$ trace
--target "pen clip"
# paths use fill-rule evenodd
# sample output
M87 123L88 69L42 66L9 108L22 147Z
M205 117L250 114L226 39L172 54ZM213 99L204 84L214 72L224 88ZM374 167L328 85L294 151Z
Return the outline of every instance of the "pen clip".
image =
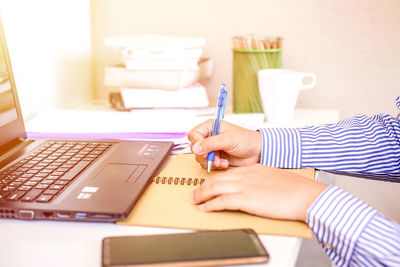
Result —
M218 108L219 108L221 113L220 114L220 115L223 120L224 116L227 102L227 93L225 89L225 84L221 84L221 88L219 93L218 102Z
M227 98L227 93L224 89L224 101L222 109L222 118L224 118L225 110L226 110Z

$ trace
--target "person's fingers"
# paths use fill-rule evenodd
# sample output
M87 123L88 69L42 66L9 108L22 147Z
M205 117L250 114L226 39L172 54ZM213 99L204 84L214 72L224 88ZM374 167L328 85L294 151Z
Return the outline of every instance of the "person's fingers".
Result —
M203 148L201 144L200 145L200 141L197 142L191 146L191 150L193 154L194 153L196 155L205 155L207 154L203 152Z
M240 185L233 179L229 177L224 177L222 176L218 178L212 178L205 182L200 186L193 190L191 194L191 202L194 204L198 204L206 202L212 199L221 195L237 193L241 191Z
M223 157L224 153L215 153L219 155L214 158L213 166L218 169L224 169L228 167L229 167L229 161L225 158Z
M189 141L193 144L194 144L200 140L201 140L211 135L212 125L212 120L208 120L204 122L200 124L199 124L189 131L188 136Z
M197 155L207 155L209 152L214 151L230 151L235 144L233 144L231 138L227 138L222 132L222 134L211 136L207 138L200 140L192 146L192 152Z
M232 210L241 210L242 208L242 202L238 196L237 194L224 194L226 195L221 195L214 198L206 202L199 205L199 209L202 211L207 212L213 211Z
M218 169L224 169L228 167L229 167L229 161L226 157L225 153L221 152L222 151L217 151L215 155L213 164L213 168ZM203 155L196 155L195 158L198 163L204 168L208 167L207 166L207 154Z
M201 167L205 169L207 166L207 162L206 158L205 158L201 156L196 155L195 158L197 162L201 165Z
M231 148L236 145L232 143L231 130L225 132L228 128L231 129L232 125L226 122L221 122L221 126L220 133L211 137L213 124L213 120L210 119L196 126L188 133L188 138L191 143L191 149L194 154L199 155L206 155L211 151L226 150Z

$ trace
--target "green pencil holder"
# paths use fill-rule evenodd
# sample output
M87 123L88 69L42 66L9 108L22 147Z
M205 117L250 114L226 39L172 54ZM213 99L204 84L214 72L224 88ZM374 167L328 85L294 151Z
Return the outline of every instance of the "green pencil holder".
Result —
M253 49L245 49L233 48L233 113L263 113L263 109L258 87L258 83L257 74L260 69L275 68L282 68L282 48L257 50Z

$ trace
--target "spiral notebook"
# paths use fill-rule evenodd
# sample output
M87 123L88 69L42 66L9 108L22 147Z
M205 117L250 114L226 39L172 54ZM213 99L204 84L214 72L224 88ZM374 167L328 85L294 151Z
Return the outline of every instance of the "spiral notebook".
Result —
M252 228L259 234L267 234L293 236L308 238L312 238L312 230L303 222L297 221L279 220L260 217L237 211L201 212L197 206L190 203L190 192L211 176L196 162L193 154L179 154L170 160L163 170L159 174L153 178L152 182L141 197L128 217L117 222L117 224L126 225L146 226L189 229L198 230L215 230L245 228ZM314 169L297 169L287 171L293 171L310 179L314 179Z

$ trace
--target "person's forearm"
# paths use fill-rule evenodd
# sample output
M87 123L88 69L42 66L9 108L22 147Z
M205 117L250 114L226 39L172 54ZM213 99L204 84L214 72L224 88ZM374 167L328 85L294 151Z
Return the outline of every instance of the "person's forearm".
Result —
M338 171L351 173L372 174L390 174L396 179L400 179L400 127L399 122L388 115L380 115L373 118L368 118L364 116L358 116L351 119L337 123L313 127L306 127L297 129L293 128L273 128L259 129L263 138L263 144L260 163L274 167L289 168L304 168L308 167L331 171Z
M340 189L332 185L322 193L311 206L308 210L307 217L307 222L315 234L319 242L322 246L327 254L336 265L341 266L400 266L400 225L387 219L381 214L363 202Z
M307 127L299 129L301 140L301 157L302 167L316 167L324 170L337 171L366 174L389 174L400 175L400 129L399 122L388 115L378 115L372 118L368 118L365 116L357 116L351 119L334 124L317 127Z

